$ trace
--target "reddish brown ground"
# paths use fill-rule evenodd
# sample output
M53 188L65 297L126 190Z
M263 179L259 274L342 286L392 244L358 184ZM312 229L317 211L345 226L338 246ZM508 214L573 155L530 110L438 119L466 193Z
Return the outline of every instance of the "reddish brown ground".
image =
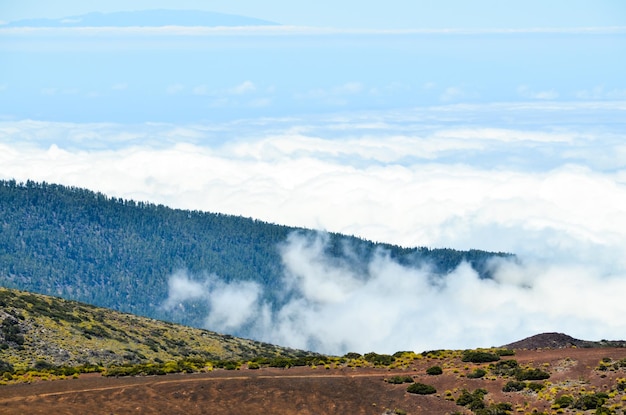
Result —
M79 379L0 386L0 414L183 414L187 415L204 414L383 414L385 410L399 408L410 414L445 414L464 409L445 399L445 391L452 391L456 397L462 387L471 391L480 387L490 391L486 398L498 402L508 402L525 406L525 412L549 409L549 404L528 393L502 393L501 388L509 379L469 379L461 375L474 369L477 365L461 363L458 358L440 360L428 359L416 360L408 370L396 370L364 368L313 369L309 368L271 369L229 371L217 370L209 373L127 378L107 378L96 375L82 375ZM513 357L522 365L529 364L549 370L552 375L549 381L556 385L569 380L568 387L589 390L608 390L618 377L626 377L624 369L614 372L602 372L595 370L601 358L608 357L617 360L626 358L626 349L571 349L520 351ZM434 385L438 391L437 395L419 396L405 392L407 385L393 385L383 381L394 374L415 375L417 381ZM439 376L427 376L424 369L434 365L444 366L444 374Z

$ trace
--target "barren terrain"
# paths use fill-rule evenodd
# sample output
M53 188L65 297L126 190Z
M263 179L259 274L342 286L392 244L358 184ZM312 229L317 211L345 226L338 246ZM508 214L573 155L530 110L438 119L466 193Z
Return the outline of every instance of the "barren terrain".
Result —
M619 409L624 401L624 391L614 391L617 379L626 377L625 368L601 371L597 369L601 361L616 361L626 358L626 348L597 348L593 349L563 348L564 349L517 350L515 356L506 357L518 361L520 365L541 368L548 371L551 377L543 382L547 387L542 391L502 392L502 386L512 379L489 374L483 378L471 379L465 376L478 367L487 368L488 364L465 363L451 352L437 357L420 357L401 367L388 368L333 366L326 370L323 366L282 369L272 368L229 370L216 370L205 373L139 377L109 378L94 374L82 375L77 379L46 381L0 386L0 414L191 414L381 414L400 410L410 414L447 414L456 411L471 413L454 402L463 389L472 390L483 388L489 392L484 399L488 402L510 402L516 413L531 413L535 410L556 413L551 407L554 397L566 393L574 396L595 391L614 392L607 404ZM407 384L392 384L384 381L394 375L413 376L416 381L434 386L438 393L431 395L414 395L406 392ZM435 376L425 374L426 369L434 365L442 366L443 374ZM568 407L565 413L577 413Z

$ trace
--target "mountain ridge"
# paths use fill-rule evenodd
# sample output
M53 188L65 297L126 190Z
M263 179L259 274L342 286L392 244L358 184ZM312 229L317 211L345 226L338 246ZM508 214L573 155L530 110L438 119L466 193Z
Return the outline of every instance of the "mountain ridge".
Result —
M245 16L196 10L180 10L155 9L151 10L126 11L106 13L96 12L54 19L46 18L23 19L12 21L0 26L6 28L21 28L26 27L49 28L90 27L147 27L180 26L228 27L247 26L272 26L280 24L274 22Z

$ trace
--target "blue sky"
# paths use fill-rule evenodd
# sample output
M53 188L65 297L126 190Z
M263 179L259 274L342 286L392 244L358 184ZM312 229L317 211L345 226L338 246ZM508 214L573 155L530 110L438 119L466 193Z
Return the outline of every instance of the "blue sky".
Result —
M383 2L368 2L345 0L340 2L328 0L294 2L285 0L260 2L252 0L225 1L183 0L178 1L164 0L135 0L131 2L118 0L85 2L72 0L63 0L52 2L41 0L25 0L21 1L1 0L0 5L0 20L12 20L37 17L62 17L82 14L93 11L110 12L121 10L137 10L155 8L203 10L244 15L292 25L349 28L405 29L410 28L494 28L621 26L626 18L626 6L621 0L600 0L591 2L583 0L554 0L549 2L538 0L513 0L504 2L496 0L482 0L469 2L461 0L391 0Z
M407 270L387 259L371 264L375 278L366 285L346 269L334 269L313 245L295 243L284 255L310 309L293 304L269 321L254 321L265 330L256 338L305 348L315 331L327 330L324 351L341 352L343 347L383 351L500 345L540 331L562 331L579 338L623 338L626 282L626 76L626 15L623 1L426 2L394 0L376 3L319 1L315 2L135 1L132 8L194 9L235 14L275 21L284 26L257 28L104 28L45 29L0 28L0 178L45 181L89 188L114 196L156 202L176 207L242 215L278 223L341 232L402 245L505 251L519 254L520 263L495 264L497 281L483 282L467 268L457 269L445 290L411 283L402 296L376 297L377 293L393 292L399 274L414 282L424 280L424 270ZM0 20L71 16L93 11L110 12L128 9L128 2L0 1ZM359 316L375 316L384 307L389 317L374 331L396 335L368 337L369 330L352 331ZM408 317L432 312L447 321L463 314L464 322L432 337L436 327ZM248 309L241 309L244 326L259 312L252 289ZM338 314L346 317L324 327L312 324ZM209 315L212 329L232 330ZM309 286L328 287L326 291L307 292ZM336 275L341 284L326 279L326 272Z

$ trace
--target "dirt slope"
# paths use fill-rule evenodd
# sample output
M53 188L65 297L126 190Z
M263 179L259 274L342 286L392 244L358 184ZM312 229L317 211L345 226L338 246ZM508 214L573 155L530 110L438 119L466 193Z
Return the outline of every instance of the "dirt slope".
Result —
M600 349L564 348L548 350L519 350L513 358L521 365L541 368L550 372L551 378L544 382L546 389L542 392L502 392L502 387L510 378L489 376L479 379L470 379L466 375L478 367L486 368L487 364L462 363L458 355L444 354L437 358L417 358L405 369L337 367L329 369L304 367L285 369L266 368L258 370L217 370L208 373L126 378L107 378L96 375L82 375L79 379L0 386L0 414L165 414L365 414L380 415L389 410L402 409L408 414L449 414L455 411L471 413L453 402L463 388L470 390L483 388L489 391L485 401L508 402L515 406L516 413L530 413L534 410L549 411L554 398L564 393L576 396L583 391L613 391L618 378L626 378L626 369L598 370L600 362L618 361L626 358L626 348ZM438 394L423 396L406 393L406 384L395 385L383 381L396 374L414 376L416 381L434 385ZM424 370L434 365L442 366L444 373L438 376L427 375ZM625 391L617 391L610 403L620 406Z

